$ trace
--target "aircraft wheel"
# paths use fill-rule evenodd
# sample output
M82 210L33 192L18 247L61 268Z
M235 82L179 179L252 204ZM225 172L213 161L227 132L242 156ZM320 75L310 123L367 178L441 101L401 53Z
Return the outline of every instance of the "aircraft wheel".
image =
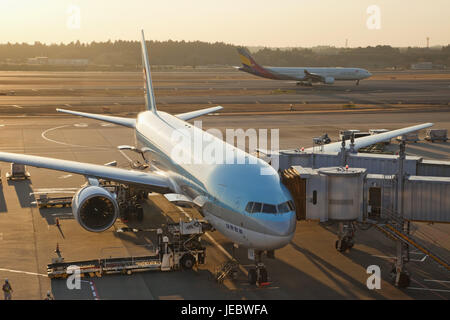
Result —
M256 269L250 269L248 273L248 278L249 284L254 285L256 284L257 278L257 274Z
M143 220L143 210L142 205L141 207L140 205L136 207L137 217L137 221L142 222Z
M336 240L335 244L335 248L340 252L341 252L341 253L346 251L348 247L348 245L346 241L344 240L341 241L341 245L340 248L338 247L339 243L339 240Z
M410 279L409 275L404 272L402 272L401 271L400 276L398 283L398 287L403 288L405 288L409 286L410 284Z
M260 268L259 271L259 281L257 282L262 283L263 283L267 282L268 278L267 271L265 268Z
M195 263L195 259L192 255L188 253L188 254L183 255L180 262L182 267L187 270L191 270Z

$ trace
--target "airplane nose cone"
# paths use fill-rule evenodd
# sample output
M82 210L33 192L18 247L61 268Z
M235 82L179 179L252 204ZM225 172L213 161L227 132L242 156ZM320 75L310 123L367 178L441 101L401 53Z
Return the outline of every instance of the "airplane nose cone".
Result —
M292 235L295 231L296 223L296 216L295 212L291 212L283 214L284 217L278 221L273 221L272 224L272 229L275 235L284 237Z

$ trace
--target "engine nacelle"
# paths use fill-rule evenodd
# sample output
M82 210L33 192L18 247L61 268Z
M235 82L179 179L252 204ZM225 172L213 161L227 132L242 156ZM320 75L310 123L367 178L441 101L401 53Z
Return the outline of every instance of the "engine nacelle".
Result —
M333 77L325 77L325 84L333 84L335 80Z
M102 187L89 185L79 190L72 199L72 211L75 218L82 227L88 231L95 232L101 232L110 228L119 216L119 207L114 195Z

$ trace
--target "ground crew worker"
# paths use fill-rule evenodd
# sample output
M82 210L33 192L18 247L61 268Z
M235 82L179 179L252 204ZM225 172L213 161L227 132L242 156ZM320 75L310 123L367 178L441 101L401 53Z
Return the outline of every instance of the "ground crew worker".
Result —
M46 300L54 300L53 295L52 297L50 290L49 292L48 290L47 295L45 299Z
M12 297L11 294L13 291L11 286L8 280L9 279L5 279L5 282L2 288L2 289L4 293L4 299L7 300L11 300Z

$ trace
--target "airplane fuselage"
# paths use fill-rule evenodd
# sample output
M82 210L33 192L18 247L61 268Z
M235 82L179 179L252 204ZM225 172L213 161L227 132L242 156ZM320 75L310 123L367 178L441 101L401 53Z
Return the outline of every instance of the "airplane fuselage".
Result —
M164 112L153 113L148 111L138 114L135 133L138 146L150 148L153 165L166 174L173 183L173 188L178 193L202 202L202 213L212 226L232 241L243 246L260 250L272 250L285 246L291 239L295 231L296 221L296 212L292 210L281 212L272 209L292 200L292 196L282 183L276 171L265 162L184 121ZM267 204L270 212L248 212L249 203ZM238 163L239 159L244 159L246 163ZM222 149L224 157L219 156ZM207 154L215 156L208 159ZM185 154L179 159L181 153Z
M322 76L324 78L333 78L333 80L342 81L354 81L366 79L371 76L371 73L364 69L358 68L338 68L316 67L265 67L260 71L256 68L247 68L243 67L238 69L258 76L276 80L308 81L306 72L313 74Z

